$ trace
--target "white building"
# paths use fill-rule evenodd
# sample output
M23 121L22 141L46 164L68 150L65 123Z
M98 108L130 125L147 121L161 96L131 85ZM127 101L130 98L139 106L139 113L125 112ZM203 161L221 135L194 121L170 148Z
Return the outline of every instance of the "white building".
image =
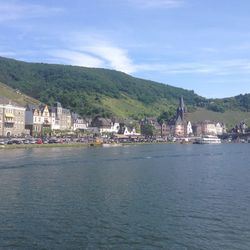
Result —
M30 130L30 134L36 136L38 135L41 136L43 132L43 130L52 128L51 127L51 114L47 105L42 105L38 106L32 105L27 105L25 112L25 127Z
M225 133L226 133L226 128L224 124L219 122L218 122L215 124L217 135L221 135Z
M69 109L66 109L61 106L61 103L57 102L51 109L52 124L51 125L52 130L71 130L72 124L72 120L71 113Z
M98 128L100 133L102 134L107 133L118 133L120 127L119 123L111 120L112 119L104 118L97 116L92 121L92 127L94 127Z
M193 131L191 122L189 121L188 120L187 127L187 134L186 132L187 136L193 135Z
M73 131L80 130L87 130L88 126L88 122L80 116L78 114L74 113L72 113L72 129Z

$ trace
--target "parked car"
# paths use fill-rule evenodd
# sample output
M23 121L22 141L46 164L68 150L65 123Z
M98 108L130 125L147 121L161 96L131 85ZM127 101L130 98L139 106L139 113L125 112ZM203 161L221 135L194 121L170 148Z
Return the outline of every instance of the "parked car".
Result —
M4 145L7 144L7 141L6 141L2 139L1 141L0 139L0 145Z
M48 143L50 144L54 143L58 143L58 140L56 139L49 139Z
M12 139L12 144L22 144L23 142L21 140L15 139L13 141Z
M43 144L43 142L41 138L38 138L36 142L36 144Z
M29 140L30 142L30 144L36 144L36 140L34 139Z

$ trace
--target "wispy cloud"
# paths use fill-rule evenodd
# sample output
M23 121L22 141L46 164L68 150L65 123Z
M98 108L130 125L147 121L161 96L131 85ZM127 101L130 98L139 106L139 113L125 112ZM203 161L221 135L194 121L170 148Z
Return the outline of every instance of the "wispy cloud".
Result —
M195 62L177 63L173 63L151 64L145 64L137 66L137 70L146 71L150 71L155 72L157 71L166 74L205 74L222 75L245 74L250 74L250 60L242 59L232 59L230 60L216 60L205 62Z
M183 0L128 0L129 3L138 6L136 7L145 8L177 8L183 6Z
M32 4L26 4L15 2L0 2L0 22L8 21L12 20L25 19L33 18L42 17L61 12L64 10L61 8L56 8L42 5Z
M54 61L60 62L66 64L89 67L104 67L105 65L104 61L94 56L92 56L86 53L70 50L62 49L64 50L51 50L47 53L54 58Z
M129 74L147 72L158 73L167 75L170 74L180 74L218 75L250 74L250 60L239 58L235 58L220 60L215 59L190 61L176 63L172 63L160 60L158 61L150 62L144 61L136 62L127 50L111 41L107 40L104 36L100 36L93 34L79 34L67 36L72 40L67 40L68 48L62 50L50 51L50 55L60 60L64 60L64 63L82 66L93 67L98 67L109 68L124 72ZM209 48L207 50L214 52L215 51Z
M123 49L118 47L111 44L105 44L107 43L99 44L100 43L87 47L85 47L85 50L93 54L98 57L102 58L103 60L107 62L106 64L110 67L114 69L128 73L133 73L135 70L135 66L129 56L126 50Z
M77 49L77 51L69 49L57 50L52 50L48 51L48 54L62 63L80 66L93 67L109 68L124 72L129 74L136 71L136 67L126 53L126 51L116 47L101 45L103 46L94 46L90 48L86 48L85 50L81 50Z
M124 72L130 74L136 72L136 66L133 62L127 50L116 45L111 41L100 35L90 34L78 34L71 34L66 42L65 48L61 50L49 50L48 53L56 59L57 58L62 61L62 60L66 63L70 63L73 65L85 66L90 67L98 67L109 68Z
M217 50L206 46L197 51L203 50L206 52L210 52L211 56L207 57L187 58L183 58L178 61L172 62L168 59L166 54L165 59L156 54L153 61L149 61L145 58L137 59L132 52L135 49L129 50L130 46L115 40L113 34L106 32L104 33L96 31L97 32L72 32L62 36L61 40L57 43L55 48L43 47L39 44L37 48L37 53L33 53L29 58L37 58L36 54L42 53L49 56L45 60L51 62L98 68L106 68L113 69L130 74L143 75L145 72L154 74L169 75L201 75L205 77L208 76L227 76L239 74L250 75L250 60L241 56L237 57L223 58L223 55L217 56ZM4 51L1 47L0 51Z

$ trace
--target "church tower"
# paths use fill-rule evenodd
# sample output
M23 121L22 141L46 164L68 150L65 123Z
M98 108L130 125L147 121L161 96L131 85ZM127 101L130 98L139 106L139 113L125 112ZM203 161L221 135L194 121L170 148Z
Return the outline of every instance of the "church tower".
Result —
M187 125L185 117L186 109L184 103L182 95L179 99L179 105L177 109L176 115L175 126L175 136L177 136L181 137L186 135L186 129Z
M179 107L177 109L176 120L177 118L178 120L179 116L182 122L185 120L185 116L186 110L184 103L183 97L182 95L179 99Z

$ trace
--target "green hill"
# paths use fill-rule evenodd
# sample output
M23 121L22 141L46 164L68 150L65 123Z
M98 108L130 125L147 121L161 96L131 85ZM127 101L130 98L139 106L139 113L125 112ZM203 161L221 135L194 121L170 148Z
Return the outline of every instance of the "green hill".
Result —
M0 57L0 81L15 89L19 89L22 92L42 102L51 104L59 100L63 106L71 109L83 115L91 116L96 114L100 114L106 116L129 117L138 118L145 116L159 116L163 111L175 109L178 102L178 98L183 95L187 105L194 106L205 101L205 99L197 95L192 91L182 89L146 80L135 78L124 73L112 70L81 67L38 63L28 63L6 58Z
M226 124L227 128L232 128L241 121L245 121L247 123L246 124L250 125L250 112L239 111L233 110L228 110L222 113L220 112L216 112L202 108L199 108L193 112L188 114L188 119L193 122L208 120L214 121L218 121L222 122Z
M183 96L189 111L193 111L189 116L191 121L202 120L206 119L213 120L220 120L226 122L230 127L241 120L250 119L250 94L240 95L235 97L220 99L207 99L197 95L192 91L178 88L168 85L133 77L124 73L113 70L91 68L39 63L29 63L6 58L0 56L0 81L8 85L0 84L0 94L15 100L20 104L42 102L51 105L56 101L61 102L63 106L68 108L85 116L93 116L97 114L104 116L125 118L126 117L137 119L147 116L153 116L157 117L165 111L175 112L178 102L178 97ZM22 94L18 94L19 90Z
M22 93L0 82L0 97L2 96L7 98L13 101L19 105L22 106L24 106L29 103L32 104L37 104L41 103L37 100Z

